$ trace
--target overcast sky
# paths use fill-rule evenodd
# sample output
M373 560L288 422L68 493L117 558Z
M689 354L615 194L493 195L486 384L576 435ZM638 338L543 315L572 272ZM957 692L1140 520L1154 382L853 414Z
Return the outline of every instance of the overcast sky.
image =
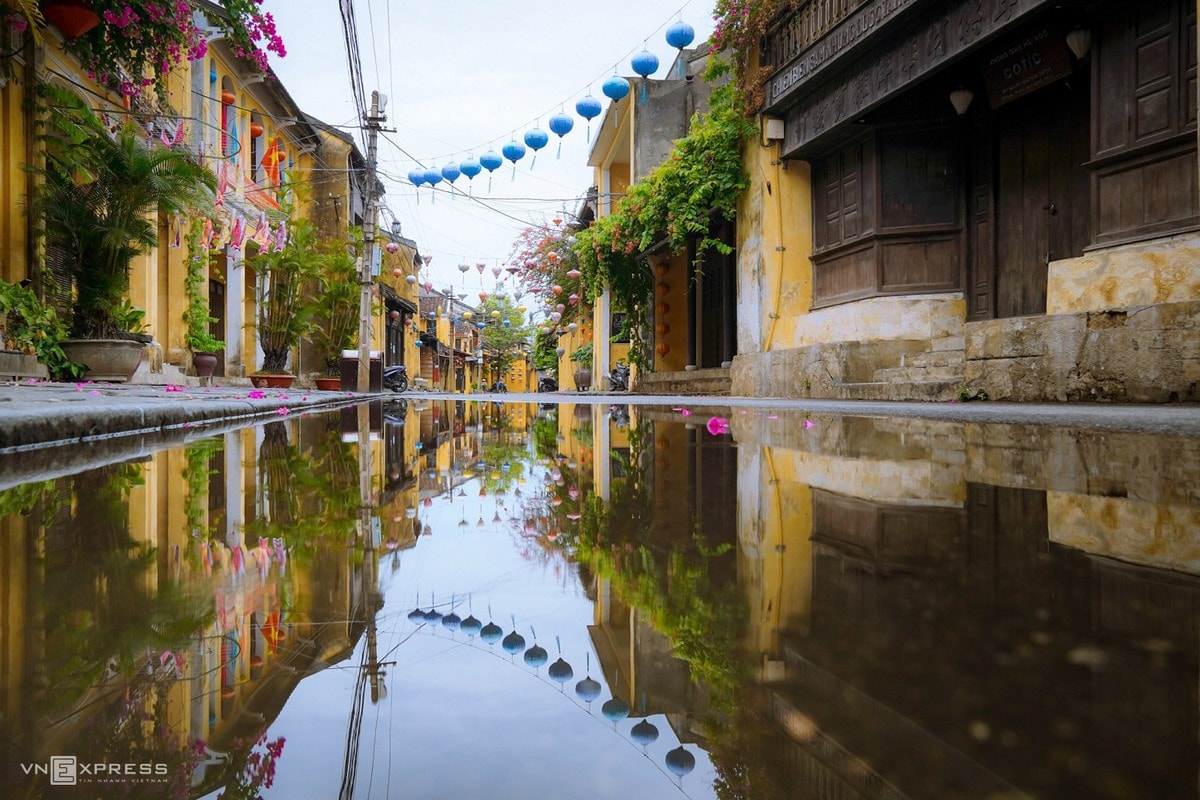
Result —
M486 170L472 181L461 176L455 186L465 193L469 186L477 203L464 196L452 198L443 181L434 200L429 186L416 190L406 179L415 166L437 167L502 146L536 125L549 134L548 117L561 110L574 115L575 101L590 93L608 107L600 85L615 72L633 77L630 58L646 48L659 57L660 68L652 77L664 78L677 52L664 41L666 28L680 19L695 28L697 44L712 33L712 0L624 0L547 2L478 0L354 0L365 92L377 89L388 96L386 135L380 139L379 165L386 188L385 205L403 225L403 234L416 241L423 255L432 256L431 279L440 289L451 283L473 292L494 285L490 268L482 277L475 268L464 277L457 268L458 263L503 265L519 232L529 224L543 224L565 210L574 213L591 182L585 121L577 116L575 128L562 139L561 158L557 158L559 138L553 134L534 162L529 153L514 168L507 162L491 176L491 189ZM266 0L263 7L274 14L289 55L271 62L291 95L306 112L352 132L362 147L350 85L338 2Z

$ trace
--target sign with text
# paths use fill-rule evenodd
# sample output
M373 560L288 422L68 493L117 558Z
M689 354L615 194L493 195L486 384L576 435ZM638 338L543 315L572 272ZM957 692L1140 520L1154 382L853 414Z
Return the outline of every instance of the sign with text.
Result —
M1072 67L1069 52L1063 35L1051 28L1039 28L1011 41L1004 47L990 55L985 59L983 75L991 107L995 109L1071 74Z

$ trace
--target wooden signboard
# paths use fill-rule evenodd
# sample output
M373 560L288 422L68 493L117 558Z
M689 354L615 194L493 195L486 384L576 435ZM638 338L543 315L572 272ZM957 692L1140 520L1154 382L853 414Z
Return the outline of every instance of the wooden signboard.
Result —
M1053 28L1040 27L1009 41L1006 45L988 56L983 63L983 75L991 107L995 109L1071 74L1072 65L1064 34Z

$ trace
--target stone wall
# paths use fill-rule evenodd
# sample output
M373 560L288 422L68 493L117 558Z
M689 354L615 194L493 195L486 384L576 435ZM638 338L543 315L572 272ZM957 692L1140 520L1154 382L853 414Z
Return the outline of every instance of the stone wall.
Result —
M1072 401L1163 402L1200 401L1200 300L1112 310L993 320L967 324L965 381L973 390L986 392L989 399L1020 401Z

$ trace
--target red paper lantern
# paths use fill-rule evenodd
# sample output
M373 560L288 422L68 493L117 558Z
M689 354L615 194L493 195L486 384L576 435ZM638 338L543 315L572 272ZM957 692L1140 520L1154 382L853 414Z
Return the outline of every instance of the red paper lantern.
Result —
M253 138L257 138L263 135L264 131L262 124L256 121L252 121L249 127L250 133Z
M100 23L100 18L92 8L90 3L85 0L46 0L42 5L43 15L47 21L55 27L68 39L75 39L96 27Z
M236 100L236 96L231 90L223 89L221 95L221 100L224 105L232 105Z

